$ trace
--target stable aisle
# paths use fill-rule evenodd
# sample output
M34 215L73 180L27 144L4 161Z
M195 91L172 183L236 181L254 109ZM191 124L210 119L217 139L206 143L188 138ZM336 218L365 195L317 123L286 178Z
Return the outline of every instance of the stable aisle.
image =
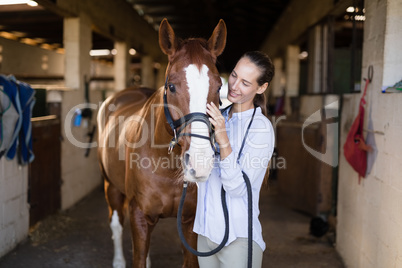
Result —
M107 207L104 197L102 188L99 188L70 210L52 216L43 221L31 231L30 237L13 251L0 259L0 268L41 268L45 267L54 268L86 267L95 268L112 267L113 251L110 228L107 219ZM263 227L267 249L264 253L263 267L285 268L289 267L306 268L323 267L340 268L344 267L337 253L327 237L318 239L308 234L311 217L292 210L282 205L274 187L262 189L260 205L261 213L260 217ZM153 268L181 267L182 261L180 242L177 234L175 218L161 219L153 232L151 244L151 260ZM129 226L126 221L123 241L127 267L131 267L131 243Z

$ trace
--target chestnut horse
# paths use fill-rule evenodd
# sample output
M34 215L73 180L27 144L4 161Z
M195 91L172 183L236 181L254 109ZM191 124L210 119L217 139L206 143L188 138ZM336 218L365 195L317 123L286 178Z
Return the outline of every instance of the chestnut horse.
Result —
M99 144L98 155L102 172L104 177L105 194L109 209L109 216L114 242L113 267L126 267L122 249L122 233L125 210L129 213L132 237L133 253L133 267L146 267L149 261L150 236L152 231L160 218L176 217L181 194L183 181L195 182L207 180L212 168L214 159L213 143L210 124L206 115L206 103L213 102L218 105L220 88L222 84L216 65L216 59L223 51L226 44L226 25L221 19L209 39L193 38L184 40L178 39L168 21L164 19L161 23L159 31L159 44L161 49L168 57L169 63L166 70L166 85L149 96L146 89L126 89L108 98L101 107L98 114L99 136ZM196 249L197 235L192 231L196 205L196 188L194 184L189 186L182 218L183 231L189 244ZM184 257L183 267L198 267L197 258L183 247Z

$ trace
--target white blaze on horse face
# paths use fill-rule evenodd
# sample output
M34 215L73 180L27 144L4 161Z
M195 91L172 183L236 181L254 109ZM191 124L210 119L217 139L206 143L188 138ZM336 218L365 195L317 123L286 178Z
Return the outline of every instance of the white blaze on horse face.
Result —
M195 137L191 137L190 149L187 152L189 156L188 163L185 163L184 169L184 175L186 180L193 181L206 180L211 172L213 164L213 160L214 154L209 139L204 139ZM189 106L190 113L206 113L206 107L209 90L209 86L208 67L204 64L200 70L196 65L191 64L185 69L187 82L189 90L190 101ZM209 137L209 131L208 127L205 123L196 121L196 122L191 123L191 133Z

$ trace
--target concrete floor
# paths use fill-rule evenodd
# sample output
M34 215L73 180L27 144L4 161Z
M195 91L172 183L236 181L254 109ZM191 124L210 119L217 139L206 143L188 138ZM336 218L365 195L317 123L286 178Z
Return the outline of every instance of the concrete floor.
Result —
M73 208L50 217L43 221L31 231L29 238L12 252L0 259L0 268L39 268L101 267L111 267L113 252L110 229L107 220L107 208L102 189L98 189ZM263 226L264 238L268 246L264 254L263 267L285 267L309 268L320 267L343 268L342 262L330 241L330 235L318 239L308 234L311 217L289 209L281 203L275 191L275 187L262 189L260 206L261 212L260 218ZM161 219L154 231L151 243L151 259L153 268L180 267L182 262L180 242L177 234L175 218ZM131 244L129 226L125 225L124 248L127 266L131 267Z

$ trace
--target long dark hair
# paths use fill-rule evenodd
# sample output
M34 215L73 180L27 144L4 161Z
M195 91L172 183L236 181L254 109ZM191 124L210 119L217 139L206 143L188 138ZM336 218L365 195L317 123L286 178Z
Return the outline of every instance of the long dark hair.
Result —
M260 51L250 51L243 54L242 58L247 58L258 67L261 73L260 77L257 80L258 85L260 86L267 82L269 87L274 76L275 70L273 63L268 55ZM253 102L256 107L258 106L262 109L262 113L267 117L267 99L265 93L261 94L257 94L254 98Z

